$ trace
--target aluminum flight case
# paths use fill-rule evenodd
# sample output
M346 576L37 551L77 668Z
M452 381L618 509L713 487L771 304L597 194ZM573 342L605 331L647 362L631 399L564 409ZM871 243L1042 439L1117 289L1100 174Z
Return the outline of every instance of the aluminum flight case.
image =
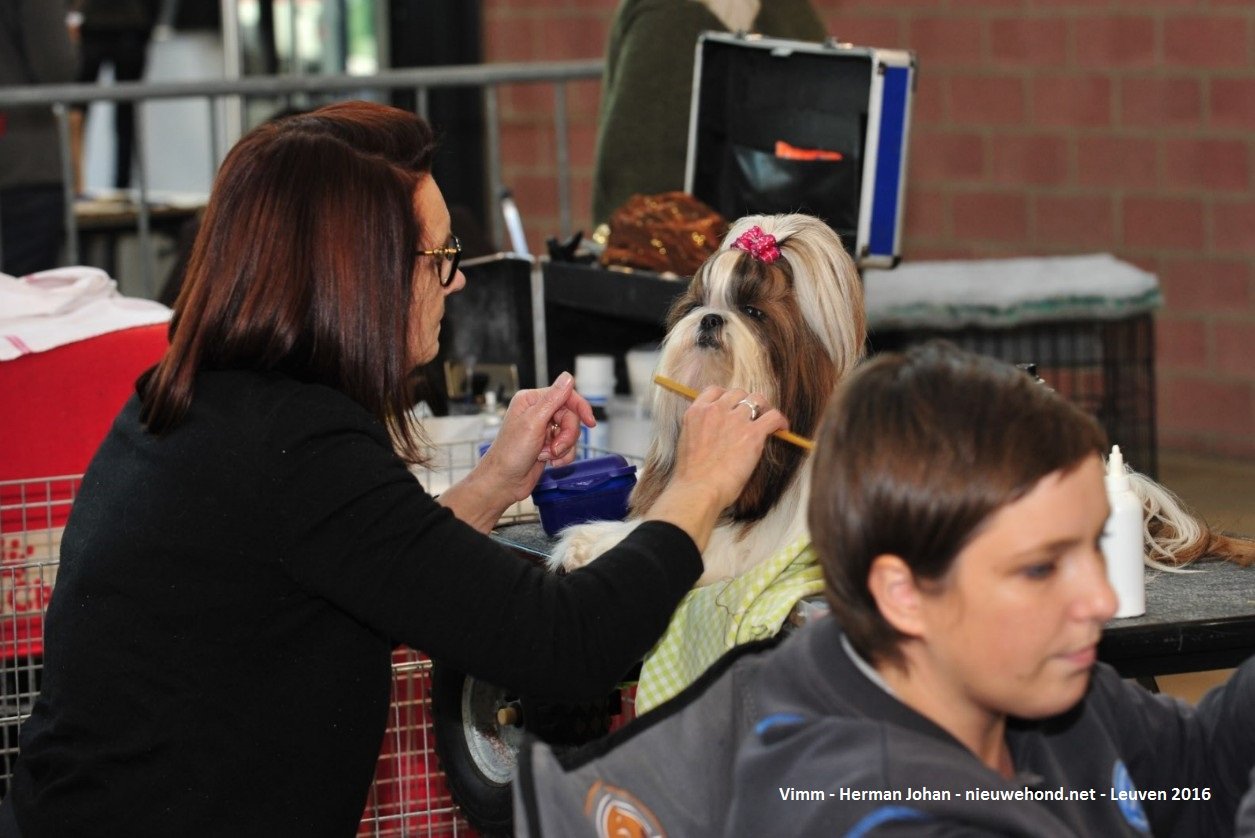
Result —
M805 212L825 219L838 233L860 266L891 267L899 261L911 108L916 84L917 65L914 52L854 46L833 41L817 43L706 31L698 38L690 114L685 189L731 220L750 213Z

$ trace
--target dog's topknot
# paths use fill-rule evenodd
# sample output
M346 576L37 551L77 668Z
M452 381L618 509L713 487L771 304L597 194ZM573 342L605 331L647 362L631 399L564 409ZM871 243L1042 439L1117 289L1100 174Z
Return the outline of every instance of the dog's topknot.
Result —
M741 251L733 250L735 242L753 227L757 227L774 238L782 256L789 264L803 313L811 329L820 337L837 367L839 378L851 371L865 350L866 328L862 283L857 268L836 232L823 221L813 216L795 213L787 214L746 216L733 223L720 246L720 253L710 266L712 271L734 271L737 259L724 258L722 252L730 251L740 258L750 258Z

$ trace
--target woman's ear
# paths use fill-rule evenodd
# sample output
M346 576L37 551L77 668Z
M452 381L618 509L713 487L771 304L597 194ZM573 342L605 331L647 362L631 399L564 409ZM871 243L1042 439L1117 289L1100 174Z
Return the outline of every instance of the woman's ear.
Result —
M921 611L922 596L908 565L901 557L891 554L882 554L873 559L868 578L868 588L882 616L894 628L907 637L920 637L923 633L923 623Z

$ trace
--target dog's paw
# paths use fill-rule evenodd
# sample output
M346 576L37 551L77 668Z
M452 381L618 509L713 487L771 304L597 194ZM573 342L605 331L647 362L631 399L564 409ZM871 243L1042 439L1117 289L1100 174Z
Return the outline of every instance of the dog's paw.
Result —
M638 524L634 521L596 521L575 525L564 530L547 561L549 569L554 571L561 569L571 571L587 565L622 541Z

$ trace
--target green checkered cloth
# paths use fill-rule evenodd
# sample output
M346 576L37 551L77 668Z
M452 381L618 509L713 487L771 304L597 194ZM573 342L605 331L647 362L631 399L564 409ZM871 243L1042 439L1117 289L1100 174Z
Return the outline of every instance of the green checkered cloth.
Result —
M680 603L665 634L644 660L635 698L636 713L640 715L675 695L699 676L724 653L736 645L775 635L799 600L823 592L823 579L808 538L801 538L778 551L769 560L733 579L694 589Z

